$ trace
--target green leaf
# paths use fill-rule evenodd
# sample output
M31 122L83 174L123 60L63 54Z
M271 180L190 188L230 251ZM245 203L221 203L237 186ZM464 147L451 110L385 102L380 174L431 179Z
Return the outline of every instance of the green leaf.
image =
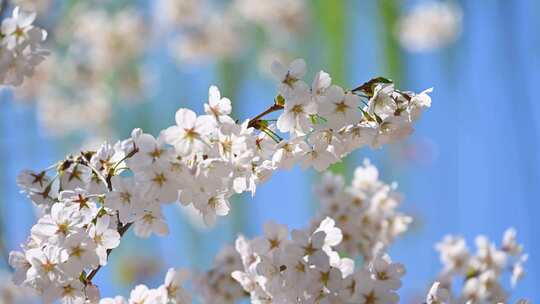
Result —
M285 99L282 95L278 95L275 99L275 104L280 106L284 106L285 104Z

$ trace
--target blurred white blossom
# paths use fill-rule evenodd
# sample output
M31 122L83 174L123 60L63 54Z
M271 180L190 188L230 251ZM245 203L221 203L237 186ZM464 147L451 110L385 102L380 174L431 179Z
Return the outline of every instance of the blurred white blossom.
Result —
M401 17L397 26L397 34L402 46L409 51L414 52L425 52L438 49L447 46L456 40L461 35L463 14L461 9L457 4L447 1L434 1L431 0L418 3L410 12Z

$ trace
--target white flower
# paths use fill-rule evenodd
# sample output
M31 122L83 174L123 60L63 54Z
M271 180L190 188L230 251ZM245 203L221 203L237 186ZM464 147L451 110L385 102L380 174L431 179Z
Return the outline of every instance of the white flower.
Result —
M462 21L462 9L450 1L427 1L418 5L410 12L399 20L398 33L400 41L403 47L412 52L426 52L446 46L456 40L461 31Z
M100 260L96 251L96 245L92 239L87 235L89 234L83 232L70 235L63 244L63 250L65 250L69 258L62 266L62 269L73 278L77 278L83 269L88 268L97 268L100 263Z
M235 157L239 157L242 161L243 159L250 160L252 156L251 151L247 149L247 137L242 132L242 128L236 124L224 124L220 126L217 136L217 144L220 156L225 160L232 161Z
M12 277L14 284L21 285L25 281L28 269L32 266L26 258L24 253L17 251L11 251L9 254L9 265L16 270L15 271Z
M32 24L35 20L36 14L27 12L21 11L19 7L15 7L12 14L12 18L7 18L2 21L1 28L2 33L5 37L2 42L7 48L11 50L15 48L16 46L29 39L28 32L33 28Z
M170 170L170 168L165 164L154 163L136 176L137 181L141 186L141 190L145 199L156 198L161 203L172 203L178 201L178 193L180 184L176 174Z
M114 190L106 194L105 205L108 207L118 211L120 221L125 224L134 221L134 213L133 209L138 205L142 204L140 190L134 182L133 178L129 177L113 176L111 180Z
M319 199L324 202L328 202L336 198L343 189L345 185L345 181L341 175L336 175L329 172L325 172L322 176L320 183L314 187L314 192Z
M209 91L208 103L204 105L204 109L206 114L210 115L217 123L235 123L228 115L232 112L231 102L229 99L224 97L222 99L219 89L215 86L210 86Z
M194 205L202 214L205 223L210 226L214 224L216 220L216 216L223 216L227 215L230 209L230 204L226 196L228 192L219 192L215 194L211 194L200 192L198 196L195 200Z
M416 95L412 97L410 102L412 106L410 110L410 114L413 121L418 119L423 109L426 108L431 107L431 101L432 103L431 97L427 94L433 92L433 88L429 88Z
M138 237L145 238L149 237L151 233L155 233L162 236L167 235L169 231L168 227L163 217L159 204L152 203L148 206L143 208L137 215L137 219L134 223L134 232Z
M60 267L60 264L66 261L68 255L58 247L53 245L49 245L44 248L34 248L26 251L26 258L31 266L27 272L27 281L33 281L36 286L45 286L52 282L60 281L65 276Z
M276 148L276 144L272 138L267 134L263 132L260 132L255 139L255 153L263 159L271 159L274 152L275 152Z
M91 224L88 230L88 234L94 241L96 245L96 252L99 257L99 261L100 265L105 265L107 261L107 249L115 248L119 245L120 241L120 234L114 229L109 229L110 221L110 216L106 215L97 218L95 225Z
M27 193L29 198L39 207L45 212L48 212L50 207L52 206L58 196L58 190L59 182L53 182L50 177L46 176L44 172L38 173L26 170L21 172L17 178L17 184L21 189L22 191Z
M86 297L85 293L83 289L83 284L78 280L73 280L61 283L59 286L52 286L44 290L43 299L44 303L52 303L56 298L61 298L62 304L81 304L85 303Z
M194 152L198 152L204 150L207 144L205 141L204 137L212 128L213 123L208 116L198 116L191 110L181 108L176 113L176 121L177 125L169 128L163 131L164 138L166 142L174 146L176 150L180 155L187 156Z
M57 203L52 206L50 214L46 214L38 220L38 223L32 227L32 234L43 242L47 242L61 244L68 235L80 232L84 224L83 218L77 207L73 205L67 205L63 203Z
M501 271L504 267L508 258L506 253L497 249L494 244L490 243L488 239L484 236L477 236L475 241L477 248L477 252L476 259L474 259L474 262L479 264L478 266L484 269L492 269L496 271Z
M330 87L331 83L331 78L329 74L323 71L320 71L315 74L312 84L311 88L311 92L315 100L315 102L320 102L323 98L327 89Z
M82 217L84 223L89 223L96 215L98 210L97 205L95 201L95 197L88 195L84 189L78 188L73 191L69 190L63 191L59 194L59 200L69 207L74 206L78 211Z
M148 166L155 163L162 164L172 158L172 154L170 150L165 148L165 141L162 135L156 138L149 134L144 133L142 134L136 134L132 135L134 145L138 148L138 152L126 161L129 166L130 167L137 171L143 170Z
M354 172L354 177L352 183L352 187L359 189L364 189L371 192L374 188L378 188L380 184L379 180L379 173L377 168L371 164L371 163L368 159L364 159L363 165L356 168Z
M440 286L440 282L435 282L430 289L428 294L426 298L426 303L429 304L447 304L451 303L450 300L450 295L448 291Z
M377 281L371 279L371 274L366 271L361 271L354 274L357 276L356 281L358 282L355 293L353 297L356 301L353 303L366 304L385 304L396 303L399 301L399 297L394 293L389 291L378 284Z
M402 264L397 263L393 263L388 255L384 254L382 255L378 255L371 263L372 270L374 274L379 286L389 290L396 290L401 286L401 282L400 278L405 274L405 269Z
M256 252L260 254L265 254L269 252L274 252L281 248L285 245L288 237L288 230L286 226L278 224L274 222L268 222L264 224L264 236L258 238L253 242L253 247Z
M511 283L512 287L516 287L517 283L525 276L525 270L523 266L523 264L527 261L528 257L528 255L522 255L517 262L512 265L511 279Z
M77 164L73 164L64 171L61 177L60 182L63 190L73 190L77 188L85 189L90 182L92 175L92 170L88 167L83 165Z
M359 106L360 106L360 97L349 92L345 93L341 87L334 85L326 90L325 96L319 104L319 113L327 120L326 125L330 128L337 130L344 126L359 122L361 117Z
M328 146L325 141L318 140L310 146L303 146L303 157L302 168L304 169L313 166L317 171L321 172L327 169L330 165L339 161L334 152L334 148L332 146Z
M240 300L246 297L241 285L235 281L231 280L232 272L242 269L242 262L239 255L232 246L226 245L219 251L214 260L212 268L203 273L195 273L193 280L194 288L197 294L201 297L202 303L213 304L235 303Z
M153 291L149 290L147 286L141 284L137 286L131 291L129 300L128 304L141 304L150 303L149 299L150 300L152 296L151 294L152 292Z
M298 160L300 159L301 153L307 149L307 145L301 137L297 137L290 140L284 140L279 143L276 147L276 151L272 157L272 165L284 169L291 169Z
M165 279L164 284L161 288L163 288L166 294L168 299L171 303L180 304L185 304L192 303L191 295L185 290L182 286L188 278L190 274L187 270L177 270L170 268L167 272Z
M121 143L114 144L114 146L105 141L100 147L92 157L91 156L90 162L94 168L101 172L104 176L110 173L113 168L118 167L122 163L118 163L125 157L123 150L121 148Z
M47 176L45 171L36 172L29 170L24 170L19 173L16 180L17 184L23 191L28 192L38 192L43 191L50 182L50 178Z
M274 61L271 66L271 70L273 75L279 80L280 84L278 88L279 93L285 98L289 98L292 94L296 87L300 84L299 80L304 76L306 69L306 62L302 59L297 59L292 61L288 67L286 67L278 61Z
M326 260L325 263L320 263L316 265L315 269L311 269L308 275L311 276L310 285L308 288L309 292L313 294L318 294L326 288L331 292L337 292L341 289L342 285L342 275L339 269L335 268L330 265L328 260Z
M441 261L445 266L446 271L452 272L456 272L465 273L468 263L470 255L464 239L460 237L456 237L448 235L444 237L443 241L437 244L436 243L436 248L440 253L440 257Z
M284 110L277 120L277 128L282 132L289 132L298 135L304 135L309 132L312 125L311 116L317 114L317 105L311 98L309 92L302 90L298 90L287 99L284 106Z
M332 247L336 246L341 242L343 238L343 234L339 228L335 226L335 222L331 217L327 217L321 221L318 228L314 231L316 232L321 231L325 233L324 246L328 247Z
M15 7L12 16L4 19L2 22L0 30L0 83L4 84L17 86L21 85L25 77L30 77L33 73L36 66L43 61L48 52L40 48L40 44L46 37L46 32L32 25L33 21L35 20L36 14L22 11L19 7Z
M517 233L515 229L516 228L509 228L504 232L502 244L502 248L506 253L507 251L510 255L515 256L519 255L523 250L523 246L518 243L517 242Z
M124 298L120 296L117 296L113 298L102 298L99 302L99 304L128 304L128 301Z

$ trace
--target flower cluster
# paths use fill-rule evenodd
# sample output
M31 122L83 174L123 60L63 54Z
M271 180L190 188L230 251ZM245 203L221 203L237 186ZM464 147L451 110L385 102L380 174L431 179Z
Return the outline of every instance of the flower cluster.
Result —
M11 251L9 263L16 269L14 278L15 283L34 288L41 293L44 302L49 303L58 298L62 298L66 302L89 297L93 287L90 283L86 284L86 271L98 268L106 264L109 250L118 246L120 241L120 234L117 230L117 223L116 218L103 209L98 209L95 199L79 189L75 191L68 190L61 192L58 202L51 206L50 212L42 216L32 228L29 240L23 247L24 252Z
M201 303L208 304L233 304L247 297L247 294L240 285L231 275L235 271L243 269L242 261L238 253L233 246L227 245L220 250L216 257L212 268L206 272L200 273L194 273L193 278L196 293L201 299Z
M343 237L340 229L335 226L334 220L327 218L322 220L316 230L292 230L290 240L287 227L271 222L267 223L264 228L264 235L251 240L239 237L236 243L236 248L242 257L244 267L243 271L235 271L231 275L241 283L245 290L250 293L252 303L397 303L399 298L395 291L401 286L401 278L406 271L401 264L392 262L389 256L379 251L372 260L357 268L351 258L341 258L336 249Z
M104 298L99 301L99 304L123 304L134 303L163 304L185 304L192 303L192 296L184 289L183 285L189 277L189 272L183 269L177 270L170 268L167 272L165 278L164 283L155 289L151 289L142 284L135 287L131 292L128 300L120 296L112 298Z
M429 95L397 91L387 79L377 78L349 92L331 84L329 74L320 71L310 87L301 80L305 67L304 60L296 60L287 68L276 62L274 70L279 79L279 93L273 105L260 114L249 120L238 122L231 117L231 101L221 96L217 87L210 87L208 102L204 105L205 115L199 115L188 109L179 109L176 114L176 124L162 131L157 138L138 129L133 130L130 138L111 144L105 143L96 151L83 151L78 155L72 155L43 172L23 171L18 178L18 184L41 210L41 216L21 252L11 252L11 264L17 271L17 282L36 289L48 301L60 297L67 301L87 296L96 287L90 282L101 266L106 265L109 251L118 246L122 235L132 226L136 236L147 237L152 234L164 235L168 233L168 227L162 212L162 205L178 201L183 205L192 205L208 225L212 225L218 217L229 213L231 195L248 191L254 194L258 184L268 179L275 169L287 169L298 163L321 171L362 145L378 146L383 143L401 138L412 130L411 124L430 103ZM266 120L265 115L282 110L278 120ZM290 135L282 139L277 130ZM47 173L55 169L57 174L51 176Z
M20 10L19 7L15 7L13 11L12 16L2 20L0 32L0 84L18 86L22 84L25 77L29 77L33 74L35 67L43 61L48 52L42 48L42 43L46 38L47 32L33 25L36 15L35 13L31 13Z
M484 236L478 236L475 241L477 249L476 254L471 254L463 237L447 235L435 248L440 252L440 258L445 267L439 276L439 281L434 284L430 292L431 297L436 300L426 301L430 303L496 303L507 302L508 294L503 287L502 276L507 271L511 271L511 285L515 286L524 274L523 264L527 259L527 255L523 253L523 246L517 242L515 229L511 228L504 232L501 246L498 247ZM460 292L452 294L452 287L455 279L464 282Z
M345 187L345 182L342 176L328 172L323 175L320 184L316 186L314 190L321 202L320 217L314 222L318 222L327 216L335 219L337 227L342 231L343 241L336 247L339 252L344 252L352 256L362 255L366 260L370 260L377 252L391 244L396 237L405 232L413 218L396 211L400 203L401 195L395 191L396 184L386 184L379 180L378 169L366 159L363 165L355 169L354 177L350 186Z
M325 205L319 219L314 219L310 229L289 231L286 226L270 222L264 224L264 234L249 241L241 235L236 242L236 251L230 246L225 246L216 258L214 265L207 273L195 274L193 281L195 290L204 303L234 303L249 295L252 303L395 303L400 300L396 292L406 269L401 264L393 262L383 251L400 229L391 228L392 218L406 217L395 212L397 199L388 193L396 188L378 181L378 170L366 160L363 166L357 169L351 187L344 190L344 180L332 175L325 175L323 184L315 188ZM108 250L116 247L122 234L133 224L136 235L145 236L152 232L163 233L166 226L159 212L160 194L169 191L153 190L143 183L137 184L139 179L104 173L153 162L153 157L165 152L156 147L149 149L140 142L156 143L149 135L141 134L136 130L133 138L111 147L107 145L95 153L71 158L57 165L62 174L52 179L43 173L23 172L17 182L37 201L41 197L40 206L44 214L33 228L29 242L23 248L25 252L11 252L10 263L16 270L14 277L15 282L40 291L46 304L61 296L63 303L97 303L100 290L90 282L100 266L107 262ZM474 256L470 255L462 238L449 236L437 246L445 266L441 276L428 293L425 303L488 303L505 301L507 297L499 282L502 273L511 264L513 284L523 275L523 263L526 258L512 228L505 232L500 250L482 236L477 238L478 253ZM145 303L150 304L191 303L191 295L182 287L188 277L187 272L169 269L163 285L153 290L140 284L132 291L129 300L122 297L100 299L100 304ZM322 217L328 214L342 216L338 209L329 206L353 202L342 197L347 192L369 200L367 210L348 209L352 216L369 217L351 232L370 231L375 236L367 239L346 240L346 235L331 217ZM455 298L449 291L453 278L460 276L465 280L461 296ZM355 267L354 259L363 254L363 264ZM142 193L157 191L154 195L141 198ZM53 195L53 188L68 189ZM150 179L163 179L164 174L159 173ZM341 257L344 251L352 258ZM349 240L351 246L341 246ZM369 248L366 255L362 248ZM388 216L376 215L387 212Z

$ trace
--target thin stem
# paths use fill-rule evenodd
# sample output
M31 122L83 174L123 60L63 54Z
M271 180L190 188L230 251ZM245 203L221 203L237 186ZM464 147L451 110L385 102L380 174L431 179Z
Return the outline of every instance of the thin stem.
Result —
M280 110L284 107L278 104L275 104L273 105L264 111L253 118L248 122L248 127L252 127L258 129L259 127L258 123L260 122L261 118L269 114Z
M267 135L273 140L277 143L281 142L280 141L278 138L274 137L274 134L270 133L269 130L270 129L264 128L260 130L265 133Z
M131 152L127 154L113 166L112 170L115 171L118 165L119 165L124 161L130 158L136 154L139 150L137 146L133 142L133 150Z
M278 139L277 141L278 143L284 139L275 132L269 128L268 127L264 127L263 130L264 130L270 134L274 136L274 137Z
M82 159L86 162L84 165L88 166L96 175L107 187L109 191L112 191L112 185L108 180L108 179L103 176L99 170L92 165L90 161L84 154L85 153L81 153L81 155ZM108 176L110 175L109 173Z

